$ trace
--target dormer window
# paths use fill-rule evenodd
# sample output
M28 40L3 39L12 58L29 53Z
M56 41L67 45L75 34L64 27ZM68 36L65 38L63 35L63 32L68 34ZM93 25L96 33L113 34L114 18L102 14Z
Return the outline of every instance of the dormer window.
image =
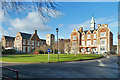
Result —
M87 35L87 39L90 39L90 35Z

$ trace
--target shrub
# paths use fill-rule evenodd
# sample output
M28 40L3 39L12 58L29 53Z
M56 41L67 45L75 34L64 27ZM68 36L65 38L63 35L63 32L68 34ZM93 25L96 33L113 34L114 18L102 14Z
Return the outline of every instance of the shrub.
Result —
M7 50L3 50L2 52L3 56L5 54L15 54L16 52L17 51L13 49L9 49Z

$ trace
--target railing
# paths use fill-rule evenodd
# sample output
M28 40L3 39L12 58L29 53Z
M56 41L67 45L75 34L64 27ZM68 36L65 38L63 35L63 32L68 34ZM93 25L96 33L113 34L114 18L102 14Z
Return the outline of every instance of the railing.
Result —
M19 80L19 75L18 77L19 71L17 70L5 67L0 67L7 70L9 70L15 72L16 72L17 76L16 75L17 79L18 80ZM14 79L7 78L9 77L2 76L3 79L12 80Z

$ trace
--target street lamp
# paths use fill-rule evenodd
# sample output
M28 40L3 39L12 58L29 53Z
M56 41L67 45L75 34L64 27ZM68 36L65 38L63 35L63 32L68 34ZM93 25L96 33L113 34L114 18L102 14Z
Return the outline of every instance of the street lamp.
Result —
M57 28L56 27L57 37L57 60L59 60L58 48L58 33L59 29Z

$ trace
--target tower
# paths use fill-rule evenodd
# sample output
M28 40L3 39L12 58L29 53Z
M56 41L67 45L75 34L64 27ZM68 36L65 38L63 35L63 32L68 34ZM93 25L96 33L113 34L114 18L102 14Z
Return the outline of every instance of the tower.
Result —
M93 30L95 29L95 21L92 15L91 23L90 23L91 25L90 29Z

